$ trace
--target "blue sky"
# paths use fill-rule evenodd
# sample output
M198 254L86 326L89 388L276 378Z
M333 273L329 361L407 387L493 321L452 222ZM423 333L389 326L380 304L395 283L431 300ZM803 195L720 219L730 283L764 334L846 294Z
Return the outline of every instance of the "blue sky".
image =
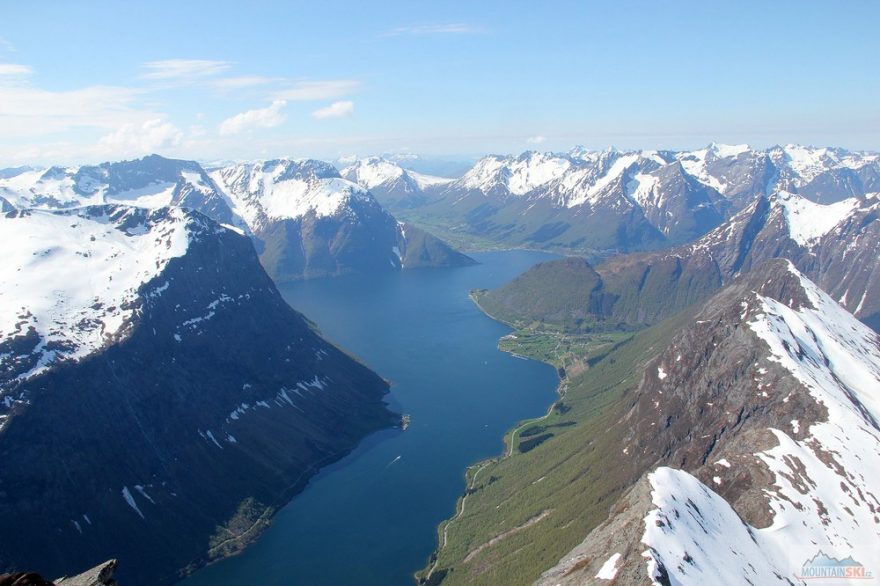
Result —
M710 1L350 2L101 1L53 2L2 0L0 4L0 166L30 163L99 161L154 153L204 160L306 156L330 159L346 155L404 151L451 156L566 149L576 144L597 148L692 148L714 141L762 146L792 142L880 150L880 80L878 76L880 1Z

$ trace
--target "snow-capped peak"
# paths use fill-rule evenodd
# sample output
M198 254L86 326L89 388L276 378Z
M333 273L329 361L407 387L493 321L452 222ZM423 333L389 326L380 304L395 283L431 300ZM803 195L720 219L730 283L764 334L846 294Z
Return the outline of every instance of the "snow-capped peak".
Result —
M568 157L551 153L527 152L517 157L489 156L479 160L470 171L465 174L461 181L464 188L479 190L485 193L499 187L514 195L523 195L539 187L544 186L562 177L572 166L572 161Z
M380 185L392 182L405 175L404 169L397 164L380 157L369 157L362 159L358 159L341 171L342 175L357 183L367 189L372 189Z
M714 142L709 145L707 149L711 154L717 158L725 158L736 157L751 150L748 144L729 145L725 144L715 143Z
M357 184L342 178L332 165L320 161L281 159L263 162L239 164L211 171L211 177L232 203L235 211L253 231L269 220L296 219L313 212L318 218L332 216L345 210L352 199L372 200L372 196Z
M402 180L410 190L423 190L434 186L447 184L455 180L447 178L423 174L406 169L397 162L377 156L360 159L353 159L341 172L342 176L358 184L366 189L371 190L381 187L389 187Z

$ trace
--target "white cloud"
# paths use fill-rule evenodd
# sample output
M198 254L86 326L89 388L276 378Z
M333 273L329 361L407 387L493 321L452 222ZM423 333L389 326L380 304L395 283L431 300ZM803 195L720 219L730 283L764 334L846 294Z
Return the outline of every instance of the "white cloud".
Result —
M0 77L22 77L31 75L34 72L30 66L20 64L4 63L0 63Z
M221 135L228 135L237 134L253 128L270 128L280 126L286 119L286 115L281 111L286 105L286 100L274 100L271 105L265 108L249 110L235 115L223 121L218 128Z
M7 52L16 52L16 49L14 45L4 37L0 37L0 50Z
M116 155L141 154L154 152L163 149L174 147L180 144L183 138L183 133L171 123L159 118L145 121L139 124L131 123L125 124L116 131L102 137L98 143L99 150L110 152Z
M238 76L236 77L219 78L213 81L212 85L217 88L223 90L232 90L269 84L277 80L272 78L260 76Z
M51 91L35 87L27 83L0 83L0 137L7 139L29 138L81 128L97 128L105 130L115 130L127 123L140 122L158 117L158 113L136 109L134 103L141 95L140 91L132 88L105 86L91 86L67 91Z
M466 23L439 23L435 24L427 24L404 26L395 28L380 35L388 37L409 35L414 36L434 35L443 34L477 34L485 32L483 28Z
M330 105L312 112L312 116L317 119L324 119L341 118L349 116L354 113L354 102L346 100L348 101L337 101Z
M230 67L230 63L223 61L188 59L172 59L148 62L142 66L148 71L140 76L145 79L162 80L183 80L206 77L216 75L225 71Z
M341 97L351 93L359 88L360 82L353 80L324 80L322 81L302 81L276 92L273 96L277 99L292 101L313 101L326 100Z
M541 135L536 135L538 136L534 136L527 138L527 143L537 145L546 142L546 137Z

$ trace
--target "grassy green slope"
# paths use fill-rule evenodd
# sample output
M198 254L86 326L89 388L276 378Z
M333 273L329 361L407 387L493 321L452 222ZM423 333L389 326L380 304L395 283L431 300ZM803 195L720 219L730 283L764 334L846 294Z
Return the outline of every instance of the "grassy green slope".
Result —
M605 332L637 329L658 322L708 297L722 286L722 277L715 262L707 254L686 258L670 253L624 255L610 259L594 268L581 258L568 258L550 261L536 265L506 285L492 291L480 290L473 292L474 299L490 315L515 327L572 332Z
M499 289L475 291L473 297L482 309L494 318L518 327L549 327L572 331L588 327L595 324L594 314L602 314L601 293L602 282L599 275L585 260L572 257L538 264Z
M625 488L635 481L640 471L629 468L621 457L620 443L625 430L619 420L631 401L630 395L641 377L641 365L661 350L667 340L689 317L680 315L639 333L613 350L587 371L566 381L564 397L543 420L523 423L507 436L509 447L504 456L472 467L467 474L468 490L458 506L459 514L439 528L440 548L428 567L419 574L427 584L510 585L529 584L585 537L590 530L607 517L609 508Z

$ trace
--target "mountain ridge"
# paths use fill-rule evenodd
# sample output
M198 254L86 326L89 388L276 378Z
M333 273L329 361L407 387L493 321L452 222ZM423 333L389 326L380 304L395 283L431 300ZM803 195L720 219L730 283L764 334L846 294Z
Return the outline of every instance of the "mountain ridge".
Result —
M594 254L648 250L685 243L703 235L759 198L781 190L799 194L812 201L827 204L880 191L880 156L875 153L788 145L759 150L746 146L713 145L692 151L616 150L593 151L576 147L565 153L527 151L519 155L491 155L477 161L466 174L453 181L418 190L411 184L400 190L393 181L374 187L381 202L406 219L441 229L443 234L513 246L530 246Z
M404 269L396 250L404 248L405 235L399 230L397 220L381 206L370 192L342 178L332 164L309 159L277 159L253 163L234 164L207 171L196 162L171 159L150 155L142 159L71 168L23 169L6 173L0 180L0 196L4 197L3 209L59 209L114 203L144 207L178 206L196 210L223 224L233 225L251 236L270 275L278 281L337 275L352 272ZM459 266L474 262L431 235L420 233L418 246L431 238L431 254L412 267Z
M550 261L542 267L544 277L534 278L527 274L500 289L481 294L480 303L509 322L545 320L536 304L547 298L562 297L556 301L569 308L567 315L557 315L548 321L565 322L573 328L622 325L637 327L657 322L708 296L736 276L765 261L776 257L789 259L830 294L871 327L877 329L880 294L877 259L880 254L880 199L874 194L825 205L812 203L797 195L781 192L758 200L695 242L663 251L620 255L595 266L600 283L588 292L576 290L564 295L547 284L562 281L593 268L582 261Z

